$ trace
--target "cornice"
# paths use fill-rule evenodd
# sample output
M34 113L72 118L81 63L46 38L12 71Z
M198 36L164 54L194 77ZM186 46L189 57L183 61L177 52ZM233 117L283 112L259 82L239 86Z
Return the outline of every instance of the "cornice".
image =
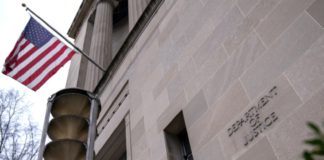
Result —
M87 14L91 8L92 4L94 0L83 0L82 4L81 4L77 13L68 31L68 36L74 39L75 39L78 32L84 20L87 15Z
M95 1L96 5L100 2L102 1L106 1L110 3L113 7L113 8L117 6L119 2L118 0L87 0L83 0L82 4L81 4L77 13L68 31L68 36L74 39L75 39L78 32L84 20L87 15L87 14L90 10L93 3Z

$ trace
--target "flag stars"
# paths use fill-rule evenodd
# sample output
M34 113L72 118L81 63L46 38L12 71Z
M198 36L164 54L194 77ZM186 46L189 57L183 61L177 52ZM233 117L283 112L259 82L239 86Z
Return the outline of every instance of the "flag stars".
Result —
M75 52L62 43L60 40L55 37L43 27L39 24L32 17L27 24L21 36L18 40L16 44L25 44L28 46L22 49L19 45L15 45L14 49L6 59L5 66L4 74L9 76L18 81L24 85L35 91L38 89L65 64L69 60L70 60ZM6 61L11 59L15 61Z
M26 27L24 33L26 38L30 40L36 47L39 47L43 45L49 41L53 36L50 32L49 32L42 26L37 22L36 21L35 19L31 18Z

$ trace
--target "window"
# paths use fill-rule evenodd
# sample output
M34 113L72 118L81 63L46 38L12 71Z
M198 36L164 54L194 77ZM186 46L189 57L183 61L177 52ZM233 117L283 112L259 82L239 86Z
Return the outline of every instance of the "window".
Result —
M111 105L107 108L103 106L102 111L103 113L97 124L97 128L98 134L97 141L100 141L100 148L98 152L95 160L131 160L130 132L129 99L127 98L129 94L128 85L127 81L121 88L119 94L118 92L112 93L117 97L111 101Z
M126 138L125 121L122 121L110 137L106 142L104 146L99 152L96 156L95 160L125 160L127 159L126 144Z
M164 132L167 145L168 159L171 160L193 160L193 158L189 140L182 112L180 113L179 113L165 129Z

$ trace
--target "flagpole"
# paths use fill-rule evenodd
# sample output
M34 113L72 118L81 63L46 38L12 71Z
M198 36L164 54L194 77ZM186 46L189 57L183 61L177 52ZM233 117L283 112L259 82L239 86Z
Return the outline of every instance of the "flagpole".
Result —
M26 6L26 4L22 3L22 7L26 8L26 11L28 11L38 18L40 20L51 29L62 38L68 43L76 50L80 53L87 59L97 67L103 72L105 72L105 69L104 69L98 64L93 60L86 54L80 49L71 42L66 38L50 25L44 20L40 17L34 12L31 9Z

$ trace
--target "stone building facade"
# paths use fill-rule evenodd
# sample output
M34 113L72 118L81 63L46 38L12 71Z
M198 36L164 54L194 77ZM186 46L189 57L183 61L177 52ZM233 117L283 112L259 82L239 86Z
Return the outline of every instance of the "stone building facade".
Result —
M75 39L75 44L85 51L91 57L108 71L102 72L79 55L73 57L66 87L78 87L92 91L100 97L102 107L98 122L98 136L95 143L96 159L123 160L178 160L182 159L209 160L293 160L302 159L301 154L306 147L302 141L310 136L310 132L306 126L306 121L320 122L324 121L324 0L115 0L84 0L68 32L69 36Z

